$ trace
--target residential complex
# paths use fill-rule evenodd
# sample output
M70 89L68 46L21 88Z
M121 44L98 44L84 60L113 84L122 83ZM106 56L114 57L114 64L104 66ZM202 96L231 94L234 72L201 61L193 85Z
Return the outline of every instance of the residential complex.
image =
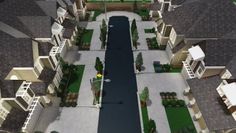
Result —
M160 133L179 132L187 125L181 125L179 129L174 129L167 111L169 107L165 105L165 101L184 101L183 108L187 110L187 114L194 129L191 133L236 133L236 13L236 4L230 0L164 0L152 1L142 0L141 2L111 1L106 2L96 1L70 0L0 0L0 122L0 132L9 132L16 133L20 132L31 133L41 130L41 132L50 132L55 129L61 133L82 132L95 133L95 129L98 133L116 132L126 130L131 132L141 130L142 133L147 133L145 119L150 120L154 119L155 130ZM40 129L38 124L42 124L47 116L43 115L44 110L50 109L61 91L65 97L60 104L61 115L54 119L46 129ZM150 104L143 102L140 88L150 86ZM136 56L142 58L140 70L137 68L138 60L134 61L130 53ZM170 69L177 68L181 70L172 74L172 70L163 70L165 65ZM84 75L75 67L79 65L84 65ZM131 84L131 90L116 91ZM173 91L174 96L163 96L164 92L170 94L168 89ZM136 29L132 29L134 18L137 22ZM133 44L132 48L118 43ZM103 36L103 28L108 31L108 35ZM120 75L123 75L130 80L121 80ZM71 126L71 129L66 129L62 124ZM146 8L151 10L143 17ZM152 49L153 37L156 50ZM95 82L99 82L97 90L92 90L96 87ZM133 128L125 126L133 122ZM67 122L63 122L63 117L69 118ZM80 32L90 37L79 36ZM178 109L182 107L181 104L173 107ZM98 68L97 61L103 66ZM68 74L64 68L68 65ZM79 46L86 45L86 50ZM148 115L143 116L144 109ZM120 9L130 12L116 11ZM139 34L135 41L135 33ZM161 109L156 111L156 105ZM154 127L148 131L154 132ZM123 130L112 129L118 127ZM72 106L67 103L76 103ZM73 75L76 70L78 75ZM65 85L66 91L62 90ZM126 16L120 18L115 16ZM155 97L160 99L154 101ZM176 83L183 80L183 83ZM122 67L114 69L120 65ZM69 79L65 78L69 74ZM171 80L177 78L181 80ZM103 87L105 93L103 97ZM94 82L93 77L97 78ZM122 94L126 92L127 96ZM76 107L72 109L67 107ZM181 88L176 89L179 85ZM131 29L127 29L130 25ZM113 64L113 69L110 64Z
M2 131L19 132L33 132L34 127L37 122L42 110L51 104L53 97L55 97L56 91L59 86L62 76L61 66L59 64L60 57L66 53L67 48L74 44L74 37L77 31L76 21L78 21L78 12L76 2L73 0L58 1L54 0L50 1L44 0L4 0L0 2L0 13L1 17L0 24L0 39L1 68L0 72L1 96L1 103L0 107L1 112L0 123Z

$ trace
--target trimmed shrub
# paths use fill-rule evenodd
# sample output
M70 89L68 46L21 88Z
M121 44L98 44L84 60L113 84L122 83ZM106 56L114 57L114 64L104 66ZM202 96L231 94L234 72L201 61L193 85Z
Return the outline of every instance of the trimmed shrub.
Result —
M77 105L76 101L75 103L74 101L71 105L73 106L71 107L76 107Z
M62 102L58 105L61 107L64 107L65 106L64 102Z
M178 106L183 107L185 106L185 101L183 100L178 100L177 103Z
M150 119L147 126L146 132L149 133L154 133L156 130L156 125L154 120Z
M165 108L166 107L169 105L169 101L167 100L162 100L162 104Z
M172 107L176 107L177 105L177 101L175 100L170 100L170 106Z

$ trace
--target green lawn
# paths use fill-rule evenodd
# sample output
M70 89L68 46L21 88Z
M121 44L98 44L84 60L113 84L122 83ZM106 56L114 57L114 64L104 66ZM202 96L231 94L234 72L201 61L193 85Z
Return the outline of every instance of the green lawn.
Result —
M94 13L92 20L92 21L96 21L96 17L103 13L103 11L97 10L95 10Z
M147 126L149 119L147 107L141 107L142 113L142 117L143 121L144 131L146 131L145 129L147 129ZM147 132L145 132L145 133L146 133Z
M168 107L166 108L165 108L169 124L170 128L172 133L178 132L178 131L182 129L180 128L186 127L190 127L188 126L194 127L192 120L187 108L185 107ZM196 133L195 127L194 130L192 133Z
M90 44L92 38L93 32L93 30L91 29L85 29L85 30L82 36L82 42L88 44Z
M171 65L171 71L169 72L174 73L180 73L182 69L183 68L179 68L173 67Z
M79 92L81 81L82 79L85 66L86 65L78 65L77 67L76 65L76 70L72 73L71 74L71 75L68 87L68 92L77 93Z

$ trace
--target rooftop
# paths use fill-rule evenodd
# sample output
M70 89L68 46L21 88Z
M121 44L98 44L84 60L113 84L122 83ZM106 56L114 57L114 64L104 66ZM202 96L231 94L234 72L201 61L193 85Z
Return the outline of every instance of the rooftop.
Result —
M221 81L220 77L216 76L205 79L196 79L198 78L192 79L188 79L187 82L189 85L192 93L200 110L208 128L211 131L215 131L219 130L226 129L236 128L236 122L230 113L229 113L227 108L220 97L216 89L216 88L220 85Z
M232 105L232 106L236 106L236 83L234 82L229 84L228 84L221 87L222 91L225 95L229 101Z

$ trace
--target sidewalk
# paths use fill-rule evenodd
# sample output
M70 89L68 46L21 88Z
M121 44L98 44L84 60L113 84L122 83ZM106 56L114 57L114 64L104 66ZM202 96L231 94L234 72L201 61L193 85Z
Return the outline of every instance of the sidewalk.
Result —
M131 20L136 19L136 21L141 21L142 20L140 16L138 14L130 12L124 11L110 11L112 12L107 12L106 16L107 16L108 21L110 17L113 16L125 16L129 18L129 21L133 21ZM103 21L101 20L105 19L105 14L104 13L102 14L98 16L97 15L96 21Z

